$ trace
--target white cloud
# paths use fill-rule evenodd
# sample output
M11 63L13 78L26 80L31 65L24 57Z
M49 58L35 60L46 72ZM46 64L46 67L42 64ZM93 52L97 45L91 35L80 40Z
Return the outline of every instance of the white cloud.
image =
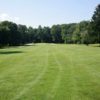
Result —
M9 15L6 13L1 13L0 16L0 21L6 21L4 20L12 21L17 23L20 19L19 17L13 17Z
M2 21L10 19L9 18L9 17L6 13L2 13L1 15L0 13L0 20Z
M19 17L14 17L15 22L16 21L19 21L20 20Z

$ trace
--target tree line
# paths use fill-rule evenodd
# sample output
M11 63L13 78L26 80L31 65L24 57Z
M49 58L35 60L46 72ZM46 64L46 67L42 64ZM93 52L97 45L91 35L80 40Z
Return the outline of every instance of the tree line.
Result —
M91 19L91 21L82 21L79 23L74 23L58 25L54 25L50 28L51 27L43 27L39 26L38 28L28 27L26 25L22 25L18 24L8 21L6 21L0 22L0 47L5 46L16 46L23 45L29 43L56 43L77 44L87 44L87 45L91 43L100 43L100 3L96 8L94 13Z

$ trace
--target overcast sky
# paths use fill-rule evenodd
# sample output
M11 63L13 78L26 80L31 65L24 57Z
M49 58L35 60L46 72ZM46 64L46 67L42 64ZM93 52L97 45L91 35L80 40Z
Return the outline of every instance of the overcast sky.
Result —
M96 6L100 3L100 0L0 0L0 21L7 20L9 20L15 22L19 24L24 24L28 26L37 27L38 25L47 26L52 26L54 24L59 24L68 23L79 22L83 20L90 20L92 16Z

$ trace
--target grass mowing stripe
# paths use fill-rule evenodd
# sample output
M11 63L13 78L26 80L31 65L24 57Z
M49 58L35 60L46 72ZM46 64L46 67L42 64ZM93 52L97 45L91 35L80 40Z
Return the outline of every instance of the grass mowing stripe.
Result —
M56 63L58 67L59 71L57 75L55 80L51 89L47 94L46 98L47 100L53 98L54 98L55 95L57 91L57 89L60 85L61 77L61 73L63 69L62 68L61 62L60 64L59 61L57 59L56 54L55 56L54 52L52 52L52 56L53 56Z
M45 73L47 69L48 59L48 51L47 49L46 54L47 54L45 59L46 59L44 68L43 69L41 72L41 74L40 72L38 76L37 74L37 77L32 81L27 84L28 87L24 87L24 89L20 92L19 93L16 97L11 100L17 100L18 99L27 92L29 91L29 89L33 87L36 83L40 81L40 80L43 76ZM42 64L41 63L41 65L42 65Z
M1 74L0 83L0 100L14 100L12 99L19 100L100 100L100 89L99 91L100 85L100 61L99 63L100 57L100 50L98 47L94 47L81 45L71 45L57 44L53 45L49 44L36 44L36 46L23 46L19 48L14 48L2 50L0 51L23 51L23 53L9 54L0 54L0 76ZM42 72L44 69L46 65L47 69L45 73L41 76ZM20 93L26 88L27 88L24 93L20 96ZM40 80L36 79L40 74ZM34 81L37 80L36 84L32 81ZM9 62L9 59L13 61ZM3 68L2 64L3 65L5 66ZM59 69L62 68L62 70Z
M77 85L77 83L75 79L75 75L76 77L74 67L75 67L74 64L72 57L73 57L73 53L71 53L69 58L70 60L70 66L71 70L70 68L71 72L71 75L72 79L71 77L72 81L71 81L73 88L72 86L71 93L71 100L78 100L79 99L77 93L77 88L78 90Z
M87 99L88 100L88 99L95 100L99 100L100 98L100 94L99 96L100 92L99 93L98 88L100 88L100 82L99 84L100 76L100 70L96 70L95 67L97 67L92 65L91 67L90 64L84 62L84 60L80 62L83 64L85 71L87 74L88 79L87 80L85 84L83 81L82 86L83 91L81 91L85 94L88 94L86 95ZM80 58L81 58L79 54L78 56ZM84 53L82 52L81 52L82 54ZM85 87L86 85L87 89ZM96 92L97 95L95 95ZM84 96L83 99L84 100ZM95 62L95 59L94 60Z
M20 79L20 77L24 77L22 75L25 75L21 73L24 73L24 72L21 72L20 74L17 75L16 70L18 72L18 71L24 71L24 70L27 70L27 68L26 67L28 67L29 68L30 65L26 66L28 64L26 63L27 61L30 58L30 55L26 53L21 58L23 57L24 59L18 59L18 61L14 65L17 65L17 66L14 66L13 70L9 69L9 73L6 74L5 72L5 75L2 78L5 81L1 82L1 86L6 87L7 84L4 84L4 83L11 83L11 82L9 82L9 80L8 79L10 78L12 80L11 78L19 78L18 80L15 81L18 83L18 80L21 82L22 80L19 80ZM15 84L15 83L12 84L12 88L14 84L16 85L19 85L19 84ZM14 91L15 89L19 88L18 86L17 88L14 88ZM20 74L22 74L21 76L19 77ZM26 78L26 81L29 80ZM22 64L22 66L18 66ZM14 75L17 75L18 77L15 76ZM10 67L11 65L8 64ZM29 55L28 57L27 55ZM24 82L25 80L23 80ZM9 94L9 92L7 94ZM27 75L28 73L26 74ZM39 49L39 48L38 48ZM34 51L34 50L33 51ZM19 61L20 61L20 62ZM36 63L37 63L37 62ZM26 63L26 64L25 63ZM24 64L25 64L25 65ZM14 77L13 76L14 76ZM14 79L15 80L15 79ZM25 83L24 83L25 84ZM3 92L3 91L2 91Z
M52 51L50 50L52 50L49 46L49 62L48 60L49 67L47 71L43 77L42 77L40 82L37 83L33 89L31 89L29 93L24 95L23 97L18 100L22 100L20 99L24 98L24 100L28 100L25 98L29 98L35 100L39 100L39 98L43 99L44 100L48 100L45 98L47 98L46 94L47 96L47 92L48 94L50 90L51 91L53 84L54 86L55 79L59 71L57 64L55 61L53 56L52 55ZM45 47L48 48L48 46Z
M74 72L74 63L73 63L73 60L72 57L73 57L73 55L72 52L71 52L69 57L67 53L62 53L62 52L60 48L58 49L57 47L55 51L58 51L58 54L61 54L64 58L61 59L66 59L66 58L70 60L67 60L70 61L68 62L67 66L66 65L63 65L63 63L61 62L61 60L60 60L61 58L59 59L59 55L58 58L57 58L61 65L64 67L65 66L69 68L70 73L69 73L70 79L69 81L70 81L70 85L71 85L71 87L69 87L71 91L70 91L70 96L69 97L71 100L77 100L77 91L76 88L77 88L77 85L76 85L77 84L75 79L75 72ZM64 56L63 54L65 54ZM68 91L67 89L66 91ZM63 96L62 99L63 99ZM64 48L65 49L65 48ZM61 56L60 56L61 57ZM67 78L67 77L66 77ZM67 83L68 84L68 83Z
M93 71L92 66L89 65L85 62L80 61L81 58L87 59L83 57L78 57L81 56L79 55L84 56L83 52L84 54L84 51L81 51L82 54L78 55L77 52L73 52L73 61L74 67L73 71L75 68L75 74L72 76L75 76L76 74L76 80L78 78L82 80L82 82L81 81L77 81L78 87L77 86L78 94L78 98L81 98L81 100L90 100L88 99L94 100L93 97L98 99L95 100L100 100L97 98L100 98L100 96L99 95L95 97L93 94L94 94L94 92L90 90L93 89L95 91L94 85L95 86L99 87L99 84L96 83L99 83L99 78L97 77L94 78L96 79L92 78L95 76L90 74L94 74L92 72ZM83 63L81 65L83 64L83 67L82 65L80 70L80 68L79 63ZM91 87L92 83L94 84L92 88L91 89L88 87ZM85 94L86 92L87 95L83 95L83 92ZM91 94L90 98L88 95L88 93L90 95ZM85 91L81 90L83 89L86 89ZM78 71L80 76L77 75L78 73ZM83 83L83 86L86 86L84 87L82 87L82 86ZM74 59L75 56L76 59ZM88 66L89 69L87 69ZM77 63L75 62L78 61ZM81 71L82 73L79 72ZM77 71L76 69L77 67ZM95 79L95 83L94 81ZM80 86L81 84L81 88ZM92 71L91 70L92 68ZM81 77L82 76L84 77ZM84 83L85 82L87 83ZM87 89L86 88L87 86ZM82 92L79 92L80 91Z
M15 69L16 68L17 71L20 67L19 65L24 64L26 60L26 58L30 54L26 53L24 55L17 55L16 56L11 58L12 55L8 56L7 59L10 59L10 61L8 61L8 62L4 60L4 61L2 62L3 63L3 65L1 64L2 67L4 67L4 71L3 71L0 73L0 78L4 77L3 78L9 75L7 75L14 71ZM31 60L28 57L27 59ZM24 66L21 66L22 69ZM5 61L5 62L7 62L7 63L3 63ZM18 66L16 67L16 63ZM9 64L9 68L7 68ZM35 50L36 51L38 48ZM27 50L27 48L25 50ZM15 49L15 48L12 48ZM8 57L10 57L8 58ZM17 61L15 62L15 61ZM24 60L25 60L25 61ZM24 62L23 61L24 61ZM5 69L6 68L6 69Z

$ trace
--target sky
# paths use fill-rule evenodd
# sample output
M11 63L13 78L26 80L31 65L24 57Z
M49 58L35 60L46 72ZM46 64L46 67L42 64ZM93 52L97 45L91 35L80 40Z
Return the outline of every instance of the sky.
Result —
M76 23L85 20L90 20L93 14L96 7L100 2L100 0L0 0L0 21L2 21L7 20L12 21L18 24L21 24L34 27L38 27L39 25L44 26L50 26L50 27L55 24L61 24Z

